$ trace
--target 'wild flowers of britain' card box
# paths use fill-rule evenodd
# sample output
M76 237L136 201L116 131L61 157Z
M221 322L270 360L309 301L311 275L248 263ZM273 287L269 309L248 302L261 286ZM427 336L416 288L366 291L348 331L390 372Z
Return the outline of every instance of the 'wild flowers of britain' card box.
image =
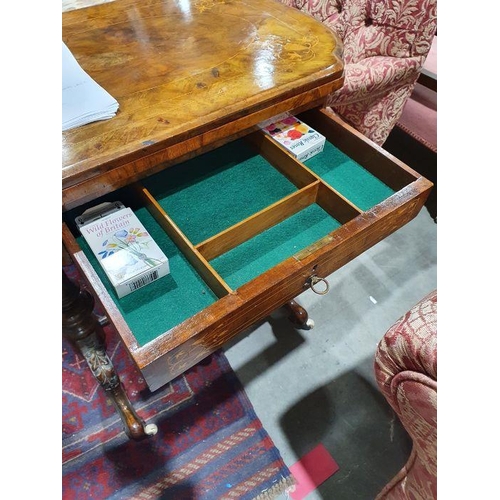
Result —
M259 126L264 132L289 151L298 161L305 161L323 151L325 143L325 137L321 134L294 116L288 113L284 113L260 123Z
M76 220L81 233L89 245L116 291L119 299L166 275L170 272L168 259L130 208L125 207L109 212L109 204L103 204L108 206L108 211L103 210L104 215L94 216L91 222L86 223L83 216ZM124 206L117 202L117 206Z

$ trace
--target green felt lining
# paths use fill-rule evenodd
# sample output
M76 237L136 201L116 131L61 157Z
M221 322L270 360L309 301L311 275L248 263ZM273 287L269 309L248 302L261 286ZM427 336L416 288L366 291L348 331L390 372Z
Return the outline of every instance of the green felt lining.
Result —
M284 197L296 191L296 187L244 141L239 140L164 171L146 180L144 185L186 236L195 245L256 213Z
M244 141L239 140L149 177L143 182L145 186L193 244L197 244L294 192L298 189ZM122 298L118 299L105 274L83 238L78 238L79 243L103 282L138 342L142 346L215 302L217 298L145 207L134 212L169 259L170 274ZM232 289L236 289L338 228L341 224L314 203L268 230L211 261L213 267ZM393 194L392 190L327 141L324 151L306 162L308 167L362 210L366 210Z
M168 258L170 269L170 274L155 281L119 299L107 277L83 237L78 238L79 244L98 274L130 328L138 342L142 346L218 300L216 296L197 273L177 247L155 220L145 207L135 211L136 215Z
M277 225L260 234L230 251L214 259L210 262L213 267L222 277L231 288L235 289L273 267L338 228L341 224L317 205L311 205Z
M308 160L305 165L326 182L362 210L365 211L391 196L395 191L389 187L348 156L338 149L332 144L326 141L323 152Z

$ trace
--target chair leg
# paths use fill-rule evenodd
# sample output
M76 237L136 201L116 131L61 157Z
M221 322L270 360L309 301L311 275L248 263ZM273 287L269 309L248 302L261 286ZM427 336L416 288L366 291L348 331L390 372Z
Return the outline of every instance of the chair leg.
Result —
M299 328L308 330L314 328L314 321L308 317L308 314L305 308L298 304L295 300L291 300L285 304L285 308L289 313L288 319L296 326Z

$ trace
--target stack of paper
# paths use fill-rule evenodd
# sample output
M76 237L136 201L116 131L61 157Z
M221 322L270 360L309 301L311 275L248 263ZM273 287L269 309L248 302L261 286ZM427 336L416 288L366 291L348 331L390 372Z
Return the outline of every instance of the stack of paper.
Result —
M65 131L91 122L108 119L115 116L119 106L118 102L83 70L63 41L62 46L62 130Z

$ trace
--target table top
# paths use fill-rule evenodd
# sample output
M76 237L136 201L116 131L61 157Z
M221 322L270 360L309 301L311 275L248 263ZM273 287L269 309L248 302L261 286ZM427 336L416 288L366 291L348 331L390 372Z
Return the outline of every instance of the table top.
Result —
M63 209L70 209L153 173L167 165L217 146L255 129L257 123L285 111L300 111L319 105L329 93L339 88L344 83L340 41L332 31L311 16L286 6L276 0L145 0L119 0L64 12L62 18L62 38L85 71L118 101L119 109L116 117L63 132L62 165Z

